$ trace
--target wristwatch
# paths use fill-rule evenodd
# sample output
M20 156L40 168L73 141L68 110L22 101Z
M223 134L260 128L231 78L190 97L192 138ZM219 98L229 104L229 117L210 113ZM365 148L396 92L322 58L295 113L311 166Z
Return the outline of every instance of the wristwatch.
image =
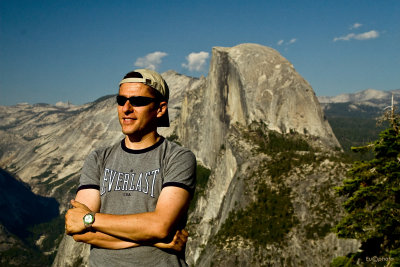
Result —
M95 212L91 212L87 214L83 217L83 221L86 228L88 228L92 227L93 222L94 224L95 218Z

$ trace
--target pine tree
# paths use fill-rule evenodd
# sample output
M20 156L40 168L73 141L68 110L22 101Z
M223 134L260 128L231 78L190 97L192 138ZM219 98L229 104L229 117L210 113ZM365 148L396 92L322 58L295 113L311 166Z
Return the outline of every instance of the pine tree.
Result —
M375 157L369 161L359 161L354 163L342 185L336 188L339 195L345 198L344 207L346 214L335 228L335 230L339 237L357 239L361 241L361 246L359 251L343 257L336 258L331 264L335 266L352 266L356 264L371 266L400 266L400 116L396 114L392 99L392 105L390 110L384 114L383 120L389 122L388 128L381 132L378 140L363 147L352 147L353 152L371 150Z

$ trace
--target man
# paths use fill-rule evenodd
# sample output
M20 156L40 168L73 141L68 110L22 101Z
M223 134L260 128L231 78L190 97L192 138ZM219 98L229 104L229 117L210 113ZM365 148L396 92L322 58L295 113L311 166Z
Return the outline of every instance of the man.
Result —
M66 213L66 232L77 241L92 244L89 260L91 266L187 266L184 256L184 248L187 238L187 233L184 229L186 223L188 206L195 188L195 178L196 160L193 153L165 139L157 133L157 127L169 126L168 109L169 88L161 75L151 70L141 69L127 74L120 83L117 99L118 118L125 137L120 143L110 147L97 149L88 156L82 170L79 187L75 200L71 200L72 208Z

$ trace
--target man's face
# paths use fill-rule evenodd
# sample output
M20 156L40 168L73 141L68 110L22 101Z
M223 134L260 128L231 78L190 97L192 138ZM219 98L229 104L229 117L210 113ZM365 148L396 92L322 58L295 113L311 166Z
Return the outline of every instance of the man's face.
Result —
M125 135L131 136L142 137L152 131L156 130L157 117L160 117L160 108L158 107L158 103L152 102L145 106L139 106L135 107L131 105L127 100L123 106L118 105L118 114L120 125L121 123L122 131ZM140 83L123 83L120 87L119 91L119 95L123 96L128 98L134 96L141 96L153 98L155 97L150 94L150 87L144 84Z

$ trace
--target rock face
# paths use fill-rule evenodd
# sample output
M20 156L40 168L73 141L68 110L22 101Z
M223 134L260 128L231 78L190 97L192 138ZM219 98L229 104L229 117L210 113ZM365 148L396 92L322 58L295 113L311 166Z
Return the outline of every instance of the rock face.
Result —
M270 48L254 44L244 44L231 48L214 47L208 77L192 78L170 71L163 74L171 90L169 109L172 127L160 129L162 135L178 137L179 142L193 151L200 163L212 170L208 182L200 188L195 207L189 218L190 239L187 245L187 261L194 266L256 266L267 265L280 266L284 263L295 266L303 265L316 266L326 266L334 256L343 255L358 248L356 240L339 240L327 230L340 218L340 203L331 188L342 180L346 167L343 163L331 161L332 148L340 146L323 114L311 87L278 52ZM0 107L0 133L2 137L0 144L0 166L18 175L21 179L30 184L34 192L42 195L55 197L60 203L60 212L65 212L69 198L74 196L84 158L93 148L118 142L122 137L116 114L114 97L109 96L82 106L23 105L12 107ZM53 266L74 266L87 264L88 246L76 243L70 238L64 237L59 248ZM236 234L229 233L229 223L243 223L244 219L237 214L245 214L265 202L271 204L251 220L266 222L266 230L259 232L266 242L238 230ZM279 229L279 235L273 235L267 228ZM280 168L282 161L287 165ZM285 218L285 224L278 218Z
M310 85L294 70L293 66L276 51L270 48L254 44L244 44L231 48L214 47L212 53L209 75L203 85L196 91L187 95L182 105L181 125L178 134L187 145L198 152L197 156L201 158L207 166L214 167L216 156L221 145L225 143L225 136L230 126L236 123L247 125L255 121L262 121L267 124L269 129L284 133L292 131L319 137L326 144L332 146L340 146L332 132L328 123L324 118L317 99Z
M326 159L315 160L317 165L301 166L296 170L299 174L292 173L278 182L265 169L260 169L261 165L276 164L271 157L280 156L256 152L259 148L256 143L244 137L255 133L247 129L254 127L256 132L260 130L265 133L266 129L285 134L298 133L311 140L319 147L324 147L325 150L340 146L322 112L317 99L310 85L296 72L291 64L273 49L254 44L244 44L231 48L214 47L208 78L199 87L187 93L183 102L178 135L183 143L194 151L200 161L212 170L211 176L204 195L199 198L195 210L190 217L192 225L191 231L192 239L188 246L188 258L191 265L198 266L258 266L263 264L281 266L282 261L294 266L307 262L307 265L323 266L329 263L333 256L357 249L357 242L338 240L333 234L329 235L322 229L334 226L334 219L327 219L340 208L330 189L341 180L344 174L344 168L332 179L333 168L335 164ZM229 238L239 238L238 245L229 248L216 245L211 241L219 238L219 232L230 217L231 211L246 207L257 199L255 186L261 183L278 188L281 183L290 191L290 199L297 225L286 234L285 244L272 242L265 248L256 248L252 240L246 240L239 234ZM319 206L326 207L329 203L332 209L324 215L315 209ZM308 230L314 227L325 233L315 237ZM325 196L318 197L314 195L323 186ZM326 162L324 167L319 166L317 161ZM228 260L241 258L240 263ZM277 189L274 193L281 194L283 189ZM328 197L333 203L327 202Z

